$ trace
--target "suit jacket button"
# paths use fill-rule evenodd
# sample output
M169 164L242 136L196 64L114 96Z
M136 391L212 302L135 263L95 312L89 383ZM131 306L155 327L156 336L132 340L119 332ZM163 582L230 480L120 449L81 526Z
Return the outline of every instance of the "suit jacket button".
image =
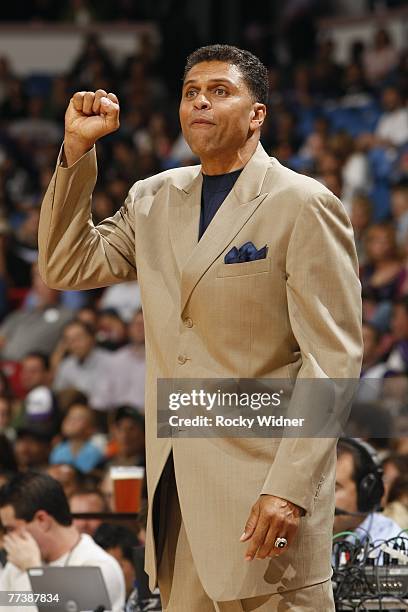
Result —
M193 327L193 323L192 319L188 317L184 319L184 323L186 327L191 328Z
M182 365L186 363L187 359L185 355L181 354L179 354L177 359L179 364Z

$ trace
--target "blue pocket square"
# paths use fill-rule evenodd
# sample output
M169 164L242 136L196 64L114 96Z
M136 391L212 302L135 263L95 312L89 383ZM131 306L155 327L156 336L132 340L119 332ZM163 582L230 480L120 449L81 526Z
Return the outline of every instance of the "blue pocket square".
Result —
M256 248L252 242L247 242L240 247L241 248L234 247L225 255L224 260L224 264L232 264L257 260L266 258L267 253L268 249L267 245L258 250Z

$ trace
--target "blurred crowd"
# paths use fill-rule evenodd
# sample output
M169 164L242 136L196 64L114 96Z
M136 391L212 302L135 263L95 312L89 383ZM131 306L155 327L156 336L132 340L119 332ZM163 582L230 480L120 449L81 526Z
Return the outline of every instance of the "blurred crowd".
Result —
M115 465L144 465L144 379L145 365L143 316L137 283L127 283L103 290L58 292L45 287L37 270L37 232L41 200L52 175L62 140L65 107L74 91L103 89L117 93L121 107L121 130L97 143L99 176L91 208L95 224L118 210L133 182L169 168L197 162L180 133L177 114L178 99L174 92L180 85L161 75L155 42L143 34L135 52L118 65L95 34L85 37L82 50L67 74L15 76L12 58L0 57L0 484L17 471L44 470L61 482L73 512L114 510L109 467ZM368 45L357 39L350 47L348 61L343 65L336 63L333 41L323 38L310 62L297 61L283 67L274 62L269 66L270 100L262 141L268 153L289 167L320 180L341 199L350 216L354 229L362 282L364 321L364 355L361 386L353 414L358 434L372 442L387 463L386 478L395 478L408 455L408 226L408 50L397 50L389 33L380 28ZM403 480L394 496L408 506L408 480ZM91 520L78 522L80 531L93 535L100 522ZM143 544L143 518L134 537Z

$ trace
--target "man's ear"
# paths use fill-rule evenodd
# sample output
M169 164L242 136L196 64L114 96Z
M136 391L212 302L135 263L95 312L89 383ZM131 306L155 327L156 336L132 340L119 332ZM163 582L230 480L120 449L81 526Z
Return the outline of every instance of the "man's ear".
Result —
M33 521L35 521L37 526L41 531L46 532L51 528L52 524L52 517L44 510L38 510L35 514L33 518Z
M252 130L260 129L265 119L266 115L266 106L261 103L254 103L253 108L251 112L251 121L250 126Z

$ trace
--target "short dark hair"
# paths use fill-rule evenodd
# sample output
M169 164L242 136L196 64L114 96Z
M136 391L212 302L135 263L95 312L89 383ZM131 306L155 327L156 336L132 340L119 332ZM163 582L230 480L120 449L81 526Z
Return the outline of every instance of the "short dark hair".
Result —
M49 356L42 352L38 351L32 351L24 355L26 356L22 359L33 358L34 358L42 362L43 367L45 370L49 370L50 366L50 361Z
M145 429L145 420L143 415L139 413L137 409L132 406L128 405L122 405L117 408L114 418L114 423L117 424L125 419L130 419L134 421L144 432Z
M95 338L95 330L92 325L89 324L79 319L75 318L67 323L64 327L64 331L71 327L76 326L82 328L82 329L86 334L92 338Z
M121 549L124 558L133 563L133 549L141 544L136 535L128 528L122 525L102 523L97 529L94 535L95 542L102 548L106 550L118 547Z
M254 55L251 52L229 45L214 44L214 45L205 46L198 49L188 56L184 70L183 81L185 81L187 73L197 64L202 62L215 61L226 62L236 66L240 70L242 77L250 92L253 98L254 102L267 103L269 86L267 69L261 61Z
M81 497L93 495L99 498L101 502L102 508L101 512L109 512L109 507L107 501L101 490L94 486L84 484L84 485L74 490L69 499L71 500L74 497Z
M14 510L16 518L22 519L28 522L32 521L36 513L41 510L45 511L56 520L57 523L64 526L70 526L72 522L68 502L61 484L56 480L47 474L36 472L26 472L17 474L8 482L0 488L0 508L10 505Z

